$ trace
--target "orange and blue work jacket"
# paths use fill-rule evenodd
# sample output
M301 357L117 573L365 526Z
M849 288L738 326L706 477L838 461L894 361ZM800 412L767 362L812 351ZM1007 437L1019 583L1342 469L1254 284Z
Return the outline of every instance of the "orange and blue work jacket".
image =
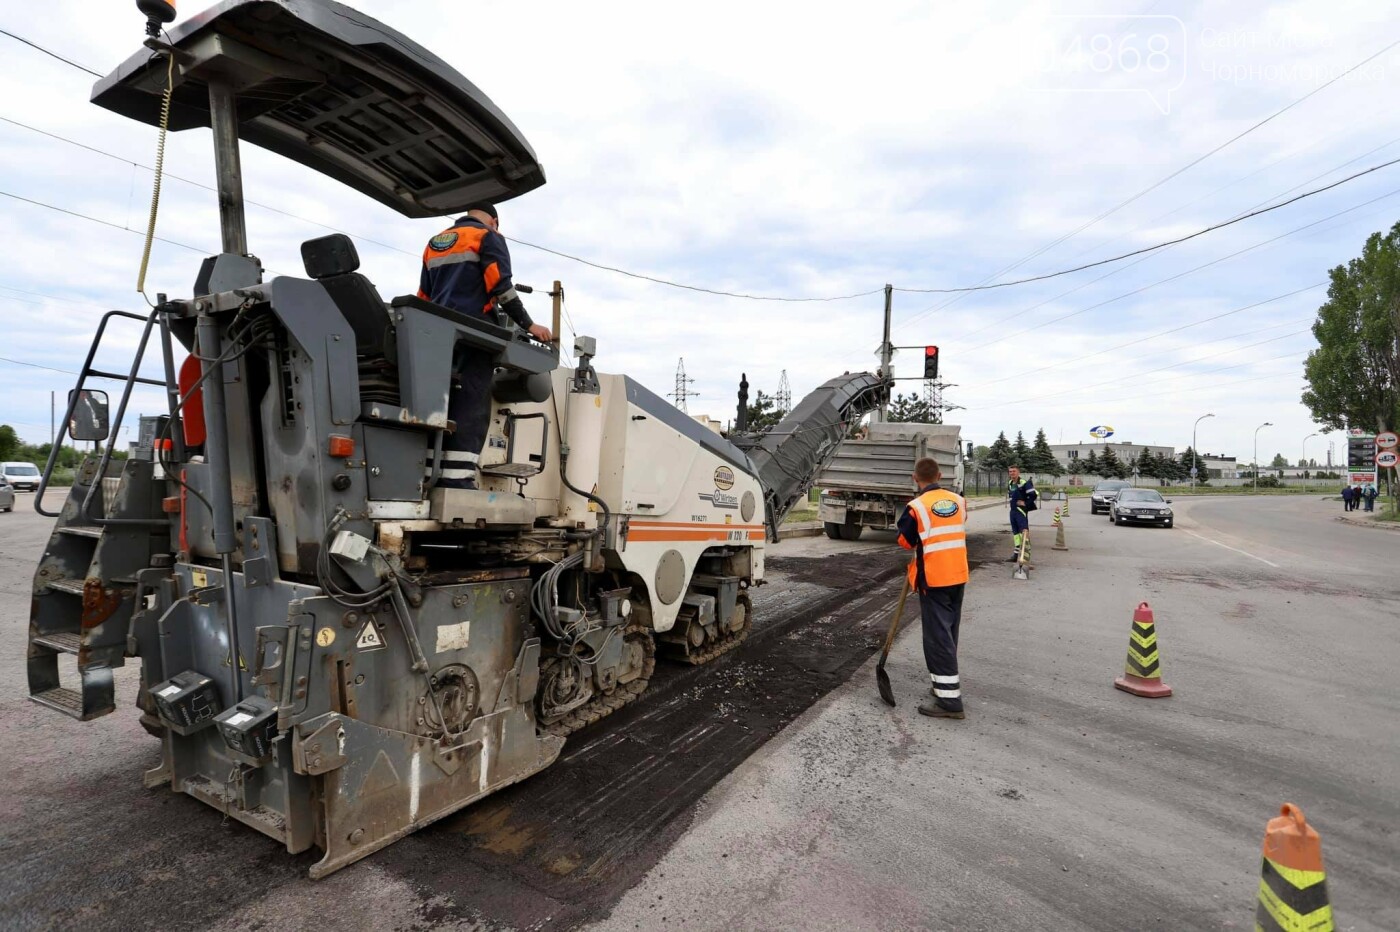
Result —
M969 573L966 544L966 503L962 497L935 484L922 489L917 497L908 503L898 523L900 544L904 549L917 551L909 569L910 586L920 591L963 584L968 581Z
M527 329L533 324L512 283L509 251L504 237L469 215L456 219L453 226L432 238L424 249L418 297L467 314L491 314L498 307L510 315L521 328Z

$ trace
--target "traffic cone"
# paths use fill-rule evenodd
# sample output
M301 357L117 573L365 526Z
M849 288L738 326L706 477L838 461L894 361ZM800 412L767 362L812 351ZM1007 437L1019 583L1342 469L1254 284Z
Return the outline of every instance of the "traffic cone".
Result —
M1279 929L1288 932L1331 932L1335 928L1327 890L1319 835L1306 821L1302 809L1285 802L1281 808L1281 815L1268 821L1263 845L1263 857L1255 927L1258 932L1274 932Z
M1161 667L1156 637L1153 612L1147 602L1142 602L1135 611L1126 664L1125 673L1114 680L1114 687L1137 696L1152 698L1164 698L1172 695L1172 689L1161 680Z
M1056 527L1056 537L1052 549L1060 551L1064 551L1069 549L1066 543L1064 522L1060 507L1057 506L1054 516L1053 522Z

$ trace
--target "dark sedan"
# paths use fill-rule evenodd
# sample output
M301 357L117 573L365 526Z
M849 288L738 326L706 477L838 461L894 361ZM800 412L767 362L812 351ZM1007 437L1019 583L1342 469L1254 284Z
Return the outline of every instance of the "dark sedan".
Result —
M1113 500L1121 490L1131 487L1130 483L1122 480L1104 480L1096 485L1092 491L1091 498L1091 514L1109 513Z
M1116 526L1133 523L1150 524L1158 524L1167 528L1172 527L1174 517L1170 501L1163 498L1160 493L1152 489L1127 488L1118 492L1110 507L1110 518Z

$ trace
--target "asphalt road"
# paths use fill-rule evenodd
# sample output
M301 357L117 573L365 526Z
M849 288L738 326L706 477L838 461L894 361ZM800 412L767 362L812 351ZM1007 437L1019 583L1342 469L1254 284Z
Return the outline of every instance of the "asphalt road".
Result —
M1285 800L1300 805L1320 834L1338 929L1400 929L1400 694L1395 610L1400 534L1336 523L1341 504L1310 498L1178 498L1176 529L1118 527L1076 511L1068 530L1070 552L1049 551L1050 529L1034 534L1036 568L1029 583L1012 580L1009 566L988 564L973 574L965 606L960 665L970 718L962 723L924 719L914 709L927 684L916 631L901 637L889 668L901 705L890 711L878 702L870 663L736 770L702 801L695 825L597 928L777 929L1252 929L1264 824ZM1154 609L1170 699L1142 700L1111 688L1123 665L1133 608L1144 599Z
M1068 554L1052 551L1048 526L1037 530L1033 581L1014 582L1005 563L975 569L965 612L962 667L971 718L962 723L925 720L914 711L925 682L916 629L907 628L889 665L901 705L890 711L877 701L869 659L893 605L898 557L887 534L856 543L809 539L778 544L751 641L708 669L676 673L633 706L576 736L555 768L316 884L305 879L308 863L188 798L141 788L139 774L157 755L132 710L135 667L120 671L117 715L77 724L26 702L22 660L30 575L49 528L23 498L0 525L0 735L10 750L0 759L0 928L187 928L568 928L596 921L601 928L1096 929L1251 928L1262 825L1285 799L1301 805L1322 835L1339 928L1400 929L1400 696L1391 602L1400 534L1340 524L1340 504L1288 498L1180 500L1177 529L1117 528L1075 511ZM1124 660L1131 609L1144 598L1156 609L1166 679L1178 693L1169 700L1139 700L1110 688ZM994 511L973 516L975 556L994 559L1010 548Z

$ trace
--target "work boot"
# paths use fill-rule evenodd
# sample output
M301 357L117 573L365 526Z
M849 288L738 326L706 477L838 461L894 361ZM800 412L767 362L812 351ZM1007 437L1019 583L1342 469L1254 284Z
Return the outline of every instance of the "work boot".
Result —
M965 712L960 706L955 709L947 707L939 700L931 698L921 703L918 708L920 714L931 717L961 720L966 718Z
M1018 551L1014 551L1007 560L1006 562L1014 563L1019 561L1020 556Z

